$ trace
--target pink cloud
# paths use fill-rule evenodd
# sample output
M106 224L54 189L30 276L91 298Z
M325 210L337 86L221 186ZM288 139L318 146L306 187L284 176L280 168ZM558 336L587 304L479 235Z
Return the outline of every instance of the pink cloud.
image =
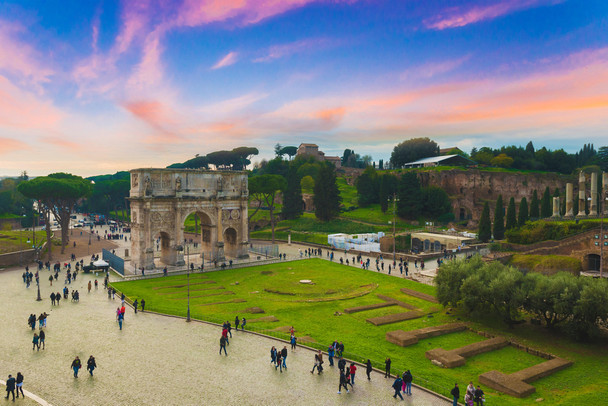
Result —
M489 5L475 6L467 8L461 7L451 7L446 9L441 13L422 22L427 28L432 29L441 30L460 27L475 23L482 21L491 20L518 11L545 5L552 5L563 2L565 0L501 0Z
M4 71L19 78L21 82L34 84L36 86L50 81L50 77L54 74L53 70L44 64L38 51L28 43L18 38L26 32L26 28L18 24L0 19L0 72Z
M238 61L238 53L233 51L234 52L230 52L214 64L211 68L212 70L216 70L222 68L232 65Z
M0 137L0 154L7 154L18 151L29 149L29 146L23 142L9 138L4 137Z
M70 150L74 152L82 149L82 145L71 141L67 139L65 135L59 135L55 136L45 136L41 138L41 141L52 146L58 147L63 150Z
M421 65L417 67L411 68L405 71L401 75L401 80L427 79L453 71L470 59L471 55L466 55L461 58L436 62L432 62Z

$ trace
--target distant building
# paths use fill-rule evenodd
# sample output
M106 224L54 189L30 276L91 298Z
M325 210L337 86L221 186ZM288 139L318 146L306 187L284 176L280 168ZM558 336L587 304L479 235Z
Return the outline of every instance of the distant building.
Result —
M310 156L318 160L331 162L337 168L341 168L341 158L337 156L325 156L324 152L320 151L318 145L314 144L306 143L302 143L298 148L296 156Z
M439 155L443 155L441 156L448 155L454 155L452 154L464 155L464 152L457 147L450 147L446 148L441 148L439 151Z
M418 168L422 167L445 166L472 166L477 164L473 161L460 155L447 155L445 156L440 156L424 158L413 162L407 163L402 166L405 168Z

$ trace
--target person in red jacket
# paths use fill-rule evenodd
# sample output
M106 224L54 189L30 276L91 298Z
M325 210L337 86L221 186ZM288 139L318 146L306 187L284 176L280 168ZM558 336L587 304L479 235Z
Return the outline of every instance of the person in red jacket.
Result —
M350 368L350 381L353 386L355 382L355 375L357 368L354 363L351 363Z
M226 327L224 327L222 331L222 335L225 339L227 345L229 345L228 335L228 331Z

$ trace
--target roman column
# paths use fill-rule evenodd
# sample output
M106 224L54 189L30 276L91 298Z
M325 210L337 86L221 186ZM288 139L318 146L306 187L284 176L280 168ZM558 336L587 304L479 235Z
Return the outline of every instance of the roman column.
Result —
M560 216L560 198L558 197L553 197L553 212L552 217L555 218L559 218Z
M589 216L597 216L598 214L598 197L597 180L598 182L597 172L592 172L591 175L591 203Z
M579 174L579 188L578 192L579 200L578 213L576 217L580 218L586 216L585 208L586 204L586 198L585 194L586 190L585 180L585 176L584 172L581 171Z
M567 183L566 186L566 212L565 216L568 217L572 217L574 216L573 209L573 184L571 183Z

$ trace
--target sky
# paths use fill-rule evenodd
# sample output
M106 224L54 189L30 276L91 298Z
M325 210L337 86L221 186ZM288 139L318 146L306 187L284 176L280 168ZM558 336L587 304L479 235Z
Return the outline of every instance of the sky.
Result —
M444 147L457 146L468 152L474 147L528 144L575 152L585 144L608 145L608 0L140 0L108 1L0 0L0 175L41 175L61 171L86 176L142 167L160 167L218 150L246 146L258 147L260 154L252 160L272 158L275 144L315 143L328 155L342 155L345 148L386 161L396 144L412 137L429 137Z

